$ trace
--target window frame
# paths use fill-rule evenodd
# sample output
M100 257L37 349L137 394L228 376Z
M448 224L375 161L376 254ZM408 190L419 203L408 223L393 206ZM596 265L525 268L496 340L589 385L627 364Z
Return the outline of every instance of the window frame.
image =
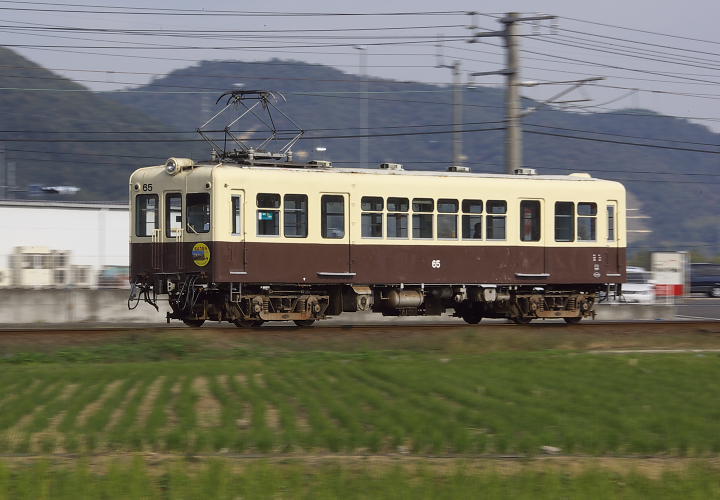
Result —
M212 227L212 216L211 197L209 192L187 192L185 195L185 216L184 229L187 234L204 234L209 233ZM199 230L193 226L194 231L190 231L190 209L191 205L187 198L191 197L200 196L207 197L207 229Z
M487 200L485 203L485 236L487 241L507 241L507 228L508 204L506 200ZM490 222L499 221L503 221L503 238L494 237L490 237L492 226L494 233L495 225ZM503 212L497 212L491 211L491 204L500 204L497 206L503 206L504 210Z
M540 200L520 200L520 215L519 219L520 225L520 242L539 242L542 238L542 204ZM533 209L530 209L530 217L526 217L526 211L525 206L529 204L537 209L533 214ZM525 223L529 221L530 225L530 235L529 239L526 239L526 232Z
M308 238L309 208L309 200L307 194L297 193L287 193L282 196L281 207L282 215L283 237L288 238ZM300 227L304 227L304 234L289 235L287 231L288 227L287 222L288 219L287 214L288 212L301 214L301 223L296 226ZM304 201L304 209L300 208L287 209L287 197L298 197Z
M460 203L459 199L439 198L436 202L437 215L436 216L435 229L437 240L459 240L458 221L458 215L460 208ZM441 236L440 234L441 220L452 220L453 222L455 236ZM454 205L455 209L451 210L444 207L441 210L441 205Z
M388 239L393 239L404 240L409 239L409 234L410 234L408 221L410 213L410 202L409 198L403 197L388 197L386 201L386 234ZM404 236L390 236L390 223L391 217L395 220L405 220ZM392 202L396 208L390 209ZM390 200L402 200L400 201L392 201ZM393 224L394 228L398 224ZM399 209L396 205L400 205ZM402 209L404 205L404 210Z
M433 198L412 198L412 240L433 240L435 229L434 219L435 201ZM416 236L416 221L420 221L417 230L418 234L422 234L423 230L430 235L428 236ZM427 227L422 227L427 225L427 221L429 221L429 232ZM426 205L420 209L421 204Z
M465 241L484 241L484 236L483 231L484 225L485 205L483 200L477 199L463 199L461 203L461 239ZM465 222L477 217L480 222L475 222L472 227L472 231L468 231L468 234L472 233L473 236L465 236ZM475 231L477 224L480 224L480 228L479 233ZM479 207L479 211L472 210L472 206ZM474 237L475 234L479 234L479 237Z
M575 202L571 201L556 201L554 205L554 241L557 242L571 243L575 241L576 237L576 232L575 221L576 217ZM562 239L558 238L558 228L562 226L558 223L561 220L566 220L570 223L570 227L566 229L570 239ZM571 209L569 214L558 214L558 208L560 204L565 205L569 205L570 209Z
M278 193L264 193L256 193L256 236L265 238L266 237L275 238L280 237L280 232L282 224L281 216L282 206L282 196ZM260 233L260 223L268 221L259 219L261 211L262 212L275 214L277 218L275 226L276 231L273 233ZM260 205L260 196L266 196L269 195L277 198L277 206L268 206Z
M598 241L597 234L597 221L598 217L597 202L578 202L577 205L576 215L577 219L576 224L577 236L576 234L577 241L589 242ZM581 237L581 228L586 223L590 223L591 237ZM581 214L580 206L591 206L593 214Z
M606 206L607 226L607 242L615 242L616 240L616 204L612 203L608 203Z
M243 217L242 202L243 194L231 194L231 235L236 236L243 236ZM236 200L237 202L237 208L236 205Z
M361 219L360 223L361 229L361 238L366 239L382 239L384 235L384 215L385 201L383 197L379 196L361 196ZM364 221L370 216L370 223L369 227L372 233L373 224L372 219L379 217L380 234L379 236L365 235L365 226ZM375 200L367 202L371 204L369 209L365 207L366 200ZM379 209L376 205L372 205L373 201L376 204L379 199Z
M137 194L135 197L135 236L140 238L153 237L155 232L160 228L160 207L158 194ZM150 199L155 199L155 205L154 214L155 214L152 234L139 234L140 222L140 212L141 208L140 201L141 199L145 200ZM144 208L143 224L146 230L148 225L147 216L148 211L147 207L147 203L145 203Z
M347 235L346 212L347 214L346 197L341 194L322 194L320 199L321 209L321 237L324 239L345 239ZM338 235L328 235L328 231L332 228L328 228L328 216L337 216L342 214L342 234ZM339 198L342 205L342 213L328 213L327 198Z
M177 232L182 234L184 230L184 221L183 200L182 193L178 191L179 192L165 192L165 215L164 219L165 223L165 234L167 238L177 238ZM175 211L180 214L181 219L178 227L173 228L171 222L171 213L175 212L171 211L169 202L170 198L176 198L180 200L179 210ZM175 233L174 235L172 229L176 229ZM177 220L175 222L177 225Z

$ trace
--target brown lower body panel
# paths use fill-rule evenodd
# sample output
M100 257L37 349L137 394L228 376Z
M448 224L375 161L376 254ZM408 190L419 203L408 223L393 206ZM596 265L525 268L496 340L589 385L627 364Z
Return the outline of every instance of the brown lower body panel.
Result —
M347 283L370 284L401 283L448 284L469 284L473 283L508 284L618 283L625 281L626 248L602 247L565 247L450 245L365 245L264 242L238 243L207 241L211 260L203 267L194 262L192 251L196 243L134 243L130 245L131 276L165 273L203 272L213 282L276 283Z

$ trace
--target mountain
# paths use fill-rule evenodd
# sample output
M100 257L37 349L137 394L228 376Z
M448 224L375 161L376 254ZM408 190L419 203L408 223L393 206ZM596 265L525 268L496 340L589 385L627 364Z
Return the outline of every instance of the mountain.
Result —
M524 106L540 109L524 118L524 163L542 173L590 172L597 177L620 180L628 187L632 203L642 211L631 211L628 215L651 217L644 220L630 219L629 228L649 228L652 232L646 235L631 234L638 248L661 247L715 250L720 233L717 224L719 193L717 187L718 155L671 148L719 151L720 136L703 126L649 111L629 109L611 112L585 113L559 111L526 99ZM205 62L173 72L136 90L205 89L219 93L232 88L280 90L288 101L279 106L308 132L305 137L357 134L362 85L357 76L324 66L276 59L260 63L229 61ZM452 119L451 95L448 87L371 78L369 106L370 134L389 134L385 137L369 137L369 161L371 165L386 161L403 163L407 169L445 169L450 163L452 134L394 136L390 134L431 130L450 131ZM216 111L214 94L154 94L128 92L113 96L117 102L143 110L170 127L184 131L193 129ZM503 91L495 88L464 89L463 121L467 129L493 129L503 126ZM493 130L463 133L463 150L473 171L503 172L504 131ZM360 155L359 139L308 139L294 147L296 152L311 151L317 146L327 147L326 159L332 159L336 165L357 165ZM207 158L207 145L195 144L190 148L195 158ZM407 125L435 124L435 128L414 128ZM653 144L662 148L622 144ZM587 141L560 136L585 137ZM663 139L649 141L642 138Z
M360 105L363 101L363 85L357 76L325 66L278 59L262 62L212 61L177 70L147 85L121 92L92 92L35 64L6 49L0 48L0 110L0 139L7 150L8 159L17 165L18 185L76 185L82 188L76 199L126 200L128 174L138 167L159 163L171 156L186 156L201 160L209 158L210 146L199 140L194 130L221 107L214 102L222 92L232 89L269 89L281 92L286 100L276 104L306 131L305 138L293 148L296 155L331 160L338 166L359 165L361 142L353 136L358 134ZM720 238L717 222L720 193L717 187L718 155L688 150L719 151L720 136L700 125L644 110L586 113L559 111L525 99L524 106L540 109L524 118L524 164L543 173L591 172L596 177L621 180L628 188L632 206L649 219L630 220L630 227L651 229L634 248L706 249L715 252ZM385 162L403 163L407 169L445 169L450 164L452 111L450 88L443 86L371 78L369 86L369 165ZM463 149L474 172L503 172L503 91L497 88L464 89L463 121L468 132L463 134ZM323 154L313 151L318 145L328 149ZM657 145L651 148L628 143ZM642 137L664 139L648 141Z
M126 142L139 139L165 140L173 136L159 133L168 130L167 125L132 107L122 105L43 68L7 49L0 47L0 110L0 142L7 150L7 160L16 164L17 185L24 189L29 185L72 185L82 188L72 199L87 200L126 200L128 178L131 172L141 166L160 161L177 147L172 143L148 143ZM30 195L26 190L15 194L21 198Z

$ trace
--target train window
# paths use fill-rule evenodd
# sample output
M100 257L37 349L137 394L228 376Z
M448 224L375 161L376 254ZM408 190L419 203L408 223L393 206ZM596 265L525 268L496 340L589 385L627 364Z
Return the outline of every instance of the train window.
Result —
M150 195L146 194L136 195L135 206L136 237L145 237L152 236L155 230L159 228L158 209L158 196L154 194Z
M361 198L361 211L373 211L375 212L382 211L384 206L383 199L382 197L365 196Z
M383 236L382 227L382 211L384 206L383 197L371 197L367 196L361 198L361 208L363 212L361 215L361 234L363 238L380 238Z
M490 200L487 202L486 229L486 237L490 240L504 240L506 237L506 222L507 202L498 200Z
M483 208L483 202L480 200L470 200L462 200L462 239L482 239L482 216Z
M302 238L307 237L308 203L308 199L307 195L299 194L286 194L283 199L284 205L284 237L297 237Z
M520 213L521 217L520 222L520 237L521 241L540 241L540 223L540 201L523 200L520 204Z
M242 228L241 195L233 195L231 198L231 206L232 214L231 212L232 222L232 234L237 235L242 233Z
M341 195L323 195L321 199L321 213L322 220L321 229L322 237L325 238L339 239L344 237L345 229L345 218L344 213L345 209L344 202L344 197Z
M437 210L439 213L437 216L437 237L447 239L457 239L457 214L459 206L458 200L452 199L439 199L437 203Z
M168 193L166 196L166 237L174 237L178 235L178 233L182 232L182 195L179 193Z
M387 201L387 210L391 212L407 212L409 208L409 202L407 198L402 198L390 197Z
M566 241L564 242L574 241L574 206L573 202L555 202L555 240L558 241Z
M608 229L608 233L607 237L608 241L615 241L615 205L607 205L607 213Z
M259 193L256 198L257 208L257 234L261 236L279 236L280 200L280 195L271 193Z
M407 213L409 209L409 200L406 198L395 198L391 197L387 199L387 209L389 213L387 215L387 238L408 238L408 217Z
M412 203L413 213L412 219L413 227L413 238L422 239L432 239L433 235L433 217L432 213L434 208L434 200L427 198L415 198Z
M189 233L207 233L210 229L210 193L188 193L186 196L186 231Z
M597 238L596 232L597 210L597 204L585 202L583 203L578 203L577 208L578 221L577 219L578 237L578 241L595 241Z

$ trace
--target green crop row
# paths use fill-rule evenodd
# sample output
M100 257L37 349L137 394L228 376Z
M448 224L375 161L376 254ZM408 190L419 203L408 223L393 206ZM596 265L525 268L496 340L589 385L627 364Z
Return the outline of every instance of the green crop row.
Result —
M410 353L361 356L330 353L236 360L174 361L98 364L6 365L0 376L0 452L14 454L158 451L191 453L361 453L496 455L510 454L537 455L545 445L560 449L560 454L710 456L720 455L720 357L713 355L676 354L635 357L550 352L489 354L448 358Z
M571 474L554 469L523 469L502 473L495 470L471 469L459 463L442 469L423 466L395 465L380 467L333 464L310 465L302 463L254 463L240 467L228 461L214 460L200 466L181 462L152 467L138 458L130 462L112 462L101 471L81 462L71 467L53 466L47 462L24 465L7 465L0 463L0 498L17 500L97 498L112 499L181 499L200 498L225 499L248 498L259 499L306 498L315 500L340 498L357 499L411 498L416 499L494 498L530 499L535 500L565 498L582 499L674 499L706 499L720 496L718 471L702 464L688 466L679 470L662 472L655 477L632 471L621 473L608 469L585 467Z

